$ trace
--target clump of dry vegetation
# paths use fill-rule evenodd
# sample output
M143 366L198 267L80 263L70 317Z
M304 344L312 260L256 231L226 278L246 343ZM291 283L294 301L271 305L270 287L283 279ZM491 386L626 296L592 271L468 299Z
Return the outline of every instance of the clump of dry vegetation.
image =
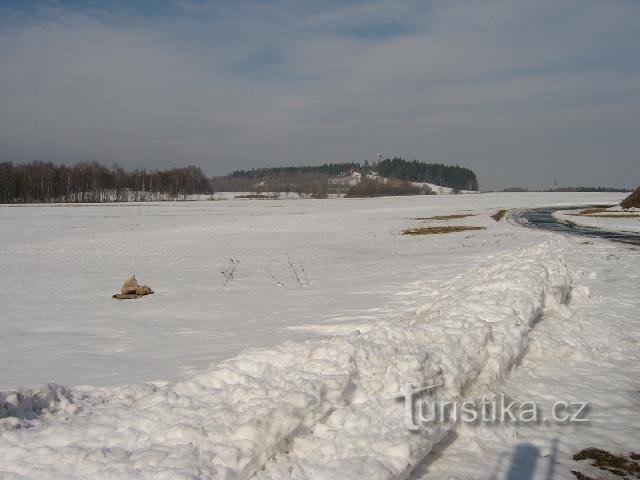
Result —
M490 217L496 221L496 222L500 222L502 218L506 215L507 210L503 209L499 210L494 214Z
M611 453L597 448L586 448L572 456L574 461L592 460L591 465L603 471L609 472L617 476L623 477L628 475L632 477L640 478L640 463L636 460L640 460L640 455L632 453L628 457ZM578 479L586 480L591 478L577 471L571 471Z
M583 474L581 472L572 470L571 473L579 480L595 480L593 478Z
M351 186L346 194L346 198L361 198L387 196L429 195L435 194L427 185L417 185L408 181L400 180L396 178L389 178L385 180L384 178L364 178L358 184Z
M449 215L439 215L428 217L419 217L415 218L415 220L424 221L435 220L439 221L443 220L458 219L474 216L476 216L473 214L453 214Z
M572 214L572 216L584 216L600 218L627 218L640 217L640 214L635 214L630 212L624 213L615 213L611 211L606 208L590 208L581 211L576 214Z
M239 259L235 259L231 258L221 272L220 272L223 277L223 285L225 288L229 286L231 282L235 279L238 266L240 262Z
M440 234L457 232L473 230L483 230L487 227L469 226L435 226L433 227L425 227L409 228L402 231L402 235L419 235Z
M590 208L581 211L577 214L582 215L590 215L605 212L608 210L605 208Z
M640 208L640 187L639 187L619 204L623 209L636 208Z

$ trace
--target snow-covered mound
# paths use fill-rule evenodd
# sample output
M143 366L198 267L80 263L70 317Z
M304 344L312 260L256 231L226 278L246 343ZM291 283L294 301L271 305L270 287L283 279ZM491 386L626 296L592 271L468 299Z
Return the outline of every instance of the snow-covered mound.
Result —
M478 193L477 191L465 190L458 190L448 187L446 187L430 183L424 182L412 182L416 185L421 186L426 186L430 188L434 192L439 195L460 194L465 194Z
M441 400L462 397L470 385L495 384L524 352L528 333L545 309L566 301L571 281L564 262L553 253L557 246L544 243L504 259L492 267L456 279L433 294L431 302L407 317L380 322L368 331L282 344L274 348L249 350L197 376L176 384L146 384L107 389L46 387L47 399L20 419L5 416L13 411L4 405L5 418L0 419L0 475L4 478L49 478L232 479L256 478L317 479L391 479L404 477L453 426L440 423L416 433L405 429L403 402L393 399L403 385L443 384L433 394Z

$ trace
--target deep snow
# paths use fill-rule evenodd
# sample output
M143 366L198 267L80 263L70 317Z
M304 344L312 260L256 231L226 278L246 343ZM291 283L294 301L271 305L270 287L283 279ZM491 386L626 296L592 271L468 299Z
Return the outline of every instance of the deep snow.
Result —
M435 396L446 400L500 390L550 400L549 388L581 396L603 386L588 375L595 370L625 391L616 395L594 394L593 401L601 407L592 444L602 430L605 448L632 440L637 424L615 422L607 406L616 405L626 414L633 399L633 374L623 372L637 365L637 251L616 244L557 236L489 219L498 208L619 201L616 194L485 194L468 196L390 198L370 200L231 201L120 206L0 208L2 232L0 311L2 375L4 412L0 408L0 476L20 478L247 478L256 472L259 478L399 478L407 475L434 448L412 478L487 478L527 434L541 446L558 435L558 426L519 431L514 426L483 428L438 425L417 434L405 430L401 403L392 399L402 384L443 381ZM413 217L466 212L476 216L431 224L485 225L487 230L446 235L407 237L398 234L405 227L424 224ZM135 273L158 294L132 302L115 302L109 297L128 273ZM237 275L225 289L220 272L231 257L240 259ZM612 352L609 364L586 361L595 342ZM565 458L582 437L578 427L559 448ZM300 289L292 269L309 279ZM25 389L48 381L65 385ZM611 269L611 254L626 267ZM603 326L598 316L610 314L612 321Z

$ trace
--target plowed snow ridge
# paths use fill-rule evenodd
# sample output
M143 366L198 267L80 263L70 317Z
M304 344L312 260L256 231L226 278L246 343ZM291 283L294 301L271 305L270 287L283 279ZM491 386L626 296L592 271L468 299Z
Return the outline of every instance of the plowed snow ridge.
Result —
M41 392L4 393L0 407L0 472L2 478L36 478L243 479L255 476L261 479L393 479L405 477L447 433L450 426L440 424L416 433L405 428L402 402L393 399L403 384L423 385L440 382L444 383L434 393L440 399L458 399L470 384L496 384L525 351L528 332L546 309L567 301L571 282L565 263L555 252L554 244L546 243L523 251L492 267L455 279L433 294L432 302L418 309L413 316L378 323L366 332L282 344L274 348L248 350L206 372L179 383L134 385L115 389L82 389L47 387ZM38 408L25 415L34 396L39 399ZM22 411L23 420L5 416ZM44 393L64 391L65 395Z

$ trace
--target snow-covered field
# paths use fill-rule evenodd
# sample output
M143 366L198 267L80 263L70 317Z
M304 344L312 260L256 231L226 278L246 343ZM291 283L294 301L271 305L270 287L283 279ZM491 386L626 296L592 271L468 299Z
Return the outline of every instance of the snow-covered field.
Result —
M640 435L638 287L640 251L627 245L537 231L488 217L498 209L618 202L621 194L519 193L362 199L256 201L238 200L122 205L0 207L0 328L0 478L381 478L573 478L571 453L593 445L614 451L634 450ZM432 393L437 400L456 400L497 393L538 403L543 410L557 400L590 402L589 424L475 425L436 423L413 433L406 428L402 401L393 399L403 385L424 385L441 383ZM131 272L157 292L134 302L110 299ZM438 225L482 226L485 230L422 236L399 235L403 228ZM466 213L474 216L452 220L415 220L419 217ZM229 259L240 260L231 280L224 286Z

